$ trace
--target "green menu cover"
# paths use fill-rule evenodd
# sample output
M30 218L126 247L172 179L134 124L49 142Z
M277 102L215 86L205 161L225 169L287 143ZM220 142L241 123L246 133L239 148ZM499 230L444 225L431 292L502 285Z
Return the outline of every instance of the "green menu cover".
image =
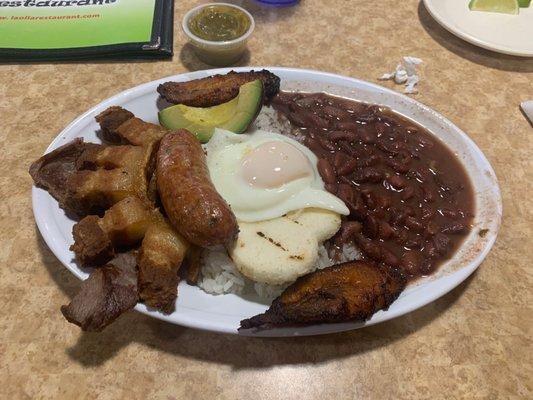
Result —
M173 16L173 0L45 0L0 0L0 61L25 60L37 60L107 58L163 58L172 56Z

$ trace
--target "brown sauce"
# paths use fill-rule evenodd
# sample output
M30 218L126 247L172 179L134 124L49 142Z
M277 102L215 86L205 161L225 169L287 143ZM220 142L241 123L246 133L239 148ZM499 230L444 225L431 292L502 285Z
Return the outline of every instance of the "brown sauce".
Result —
M293 133L319 157L318 168L328 190L343 200L350 210L350 215L344 219L339 233L327 243L331 257L338 257L343 246L351 243L360 248L365 258L404 269L411 278L431 274L443 261L451 257L471 229L475 206L472 186L463 167L451 150L425 129L385 108L323 94L281 93L273 100L272 105L282 117L288 119L293 127Z

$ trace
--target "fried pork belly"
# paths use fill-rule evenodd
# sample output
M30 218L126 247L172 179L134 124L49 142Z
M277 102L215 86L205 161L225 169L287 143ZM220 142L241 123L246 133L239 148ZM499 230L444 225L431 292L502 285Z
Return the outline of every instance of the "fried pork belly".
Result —
M70 209L68 201L69 195L67 188L65 184L76 171L77 160L84 152L94 148L98 148L101 146L90 143L84 143L82 139L76 139L43 156L31 164L29 172L34 181L36 186L40 187L48 191L59 203L60 207L74 213L74 210Z
M229 101L237 96L241 85L259 79L263 82L265 100L268 101L279 91L280 83L280 78L267 70L260 71L240 72L232 71L225 75L217 75L185 82L169 82L159 85L157 90L164 99L169 102L175 104L184 104L188 106L201 107L209 107L221 104Z
M88 216L79 221L73 228L74 243L71 248L81 266L97 266L102 265L114 257L116 249L133 246L142 240L152 220L152 212L138 197L128 197L114 205L100 218L94 215Z
M119 255L106 265L93 271L87 279L82 282L80 290L68 305L61 306L61 311L68 321L79 326L85 331L101 331L126 311L134 307L138 300L136 257L132 254L127 253Z
M76 165L79 170L87 169L94 170L100 168L107 169L122 168L135 169L140 165L144 170L145 175L153 169L153 159L152 155L154 146L151 144L146 146L121 145L113 146L96 146L84 151L78 159Z
M129 144L139 146L144 146L150 144L156 144L168 131L167 129L155 124L146 122L136 117L130 112L118 106L112 106L105 110L96 117L96 121L100 124L104 140L111 143L118 144Z
M387 309L396 299L404 288L406 283L404 275L396 270L367 261L352 261L313 272L298 279L291 285L277 298L273 302L270 308L264 313L242 321L240 329L261 328L271 328L276 326L327 323L354 321L364 321L368 319L376 312L382 309Z
M174 311L175 302L179 280L178 272L189 246L185 239L172 228L161 215L149 227L143 239L138 258L139 297L149 306L156 308L166 313Z
M148 177L152 174L154 166L154 157L153 144L148 144L144 146L103 146L91 148L81 154L77 162L78 168L85 168L72 174L67 181L67 187L69 191L69 206L80 216L95 214L100 214L114 204L128 197L135 196L148 204L152 203L148 189Z

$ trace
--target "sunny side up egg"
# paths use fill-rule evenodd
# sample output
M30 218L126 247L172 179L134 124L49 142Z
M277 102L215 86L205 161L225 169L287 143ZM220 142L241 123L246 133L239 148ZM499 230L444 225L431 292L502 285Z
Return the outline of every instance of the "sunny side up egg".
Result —
M237 135L226 130L216 129L212 138L204 147L207 154L207 164L212 182L217 190L231 207L237 219L244 222L264 221L283 216L292 211L310 208L329 210L342 215L349 215L349 210L341 200L324 189L324 184L317 170L317 158L309 149L295 140L280 134L261 130L255 130L248 134Z
M245 276L253 281L273 285L287 284L317 268L320 244L337 232L341 224L341 214L346 215L350 212L342 201L324 189L324 184L317 170L317 158L309 149L296 141L280 134L259 130L240 135L217 129L208 144L204 145L210 176L217 190L231 207L238 221L239 229L238 238L227 250L237 269Z

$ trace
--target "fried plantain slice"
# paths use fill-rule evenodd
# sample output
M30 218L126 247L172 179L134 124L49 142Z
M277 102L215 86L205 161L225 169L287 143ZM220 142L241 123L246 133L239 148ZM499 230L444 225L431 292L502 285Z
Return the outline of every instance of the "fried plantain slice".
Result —
M298 279L291 285L277 298L273 302L270 308L264 313L242 321L240 329L261 328L267 329L278 326L342 322L351 321L364 321L370 318L377 311L388 308L396 299L404 288L406 283L405 276L399 271L367 261L353 261L340 264L313 272Z
M224 75L217 75L185 82L167 82L160 85L157 90L164 99L169 102L175 104L184 104L188 106L199 107L209 107L225 103L236 97L238 94L240 86L248 82L260 79L263 84L265 101L269 101L274 95L278 93L280 86L280 78L274 74L267 70L253 71L247 72L238 72L232 71Z

